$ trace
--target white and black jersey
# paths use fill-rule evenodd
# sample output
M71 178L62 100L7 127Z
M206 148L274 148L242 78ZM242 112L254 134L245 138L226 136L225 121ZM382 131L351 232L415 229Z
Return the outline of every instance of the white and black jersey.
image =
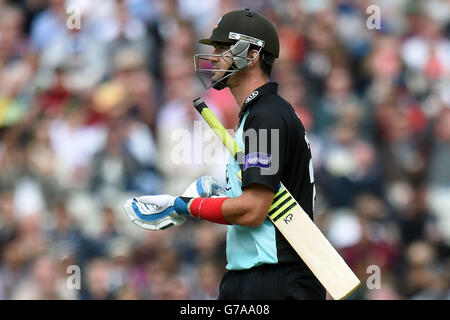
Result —
M239 196L245 188L254 183L265 185L276 194L282 182L312 220L315 193L314 180L310 148L305 129L301 121L290 104L277 94L278 83L269 82L251 93L246 100L239 115L239 123L236 130L235 139L238 144L244 151L243 158L238 161L231 157L227 167L227 196ZM296 262L301 261L298 255L268 218L260 227L254 228L239 226L229 226L227 241L227 270L238 270L247 269L264 264L276 264ZM242 172L242 183L235 177L240 168ZM309 269L303 264L304 271L310 273Z

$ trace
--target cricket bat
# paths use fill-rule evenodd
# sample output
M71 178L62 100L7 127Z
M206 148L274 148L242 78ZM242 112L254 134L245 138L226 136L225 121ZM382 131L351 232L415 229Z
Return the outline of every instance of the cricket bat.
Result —
M279 191L275 195L274 200L269 210L268 215L273 223L325 288L331 297L336 300L340 300L345 298L351 294L360 284L359 280L343 259L297 202L287 189L281 184ZM226 130L217 118L206 105L200 97L194 101L194 106L208 124L222 141L225 146L232 154L235 157L242 152L234 139ZM243 178L240 171L238 175L241 180Z

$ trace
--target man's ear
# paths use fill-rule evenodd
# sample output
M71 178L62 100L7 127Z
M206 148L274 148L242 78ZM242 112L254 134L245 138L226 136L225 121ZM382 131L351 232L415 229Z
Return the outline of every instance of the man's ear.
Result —
M260 58L260 54L259 54L258 50L251 50L248 54L248 58L253 60L249 62L249 67L253 67L252 66L257 64Z

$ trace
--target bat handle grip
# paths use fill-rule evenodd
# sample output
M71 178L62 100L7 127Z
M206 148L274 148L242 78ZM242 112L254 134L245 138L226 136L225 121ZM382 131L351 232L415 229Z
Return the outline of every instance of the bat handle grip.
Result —
M214 131L219 138L227 149L231 152L235 157L237 152L241 151L239 147L232 137L227 131L222 124L217 118L211 111L202 99L203 98L198 98L193 101L194 106L199 113L204 119L207 123Z
M201 114L204 108L208 108L207 106L201 97L199 97L193 101L193 104L197 111Z

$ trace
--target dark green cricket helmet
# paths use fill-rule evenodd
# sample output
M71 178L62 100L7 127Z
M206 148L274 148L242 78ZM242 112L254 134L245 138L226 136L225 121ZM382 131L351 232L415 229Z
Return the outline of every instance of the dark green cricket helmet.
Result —
M253 44L258 45L258 43L254 43L251 41L262 41L263 43L262 52L271 56L272 60L279 57L279 40L277 32L274 26L267 18L260 14L249 9L232 11L220 17L215 26L210 37L206 39L199 40L200 43L210 45L217 43L227 44L231 45L236 43L239 39L250 40Z

